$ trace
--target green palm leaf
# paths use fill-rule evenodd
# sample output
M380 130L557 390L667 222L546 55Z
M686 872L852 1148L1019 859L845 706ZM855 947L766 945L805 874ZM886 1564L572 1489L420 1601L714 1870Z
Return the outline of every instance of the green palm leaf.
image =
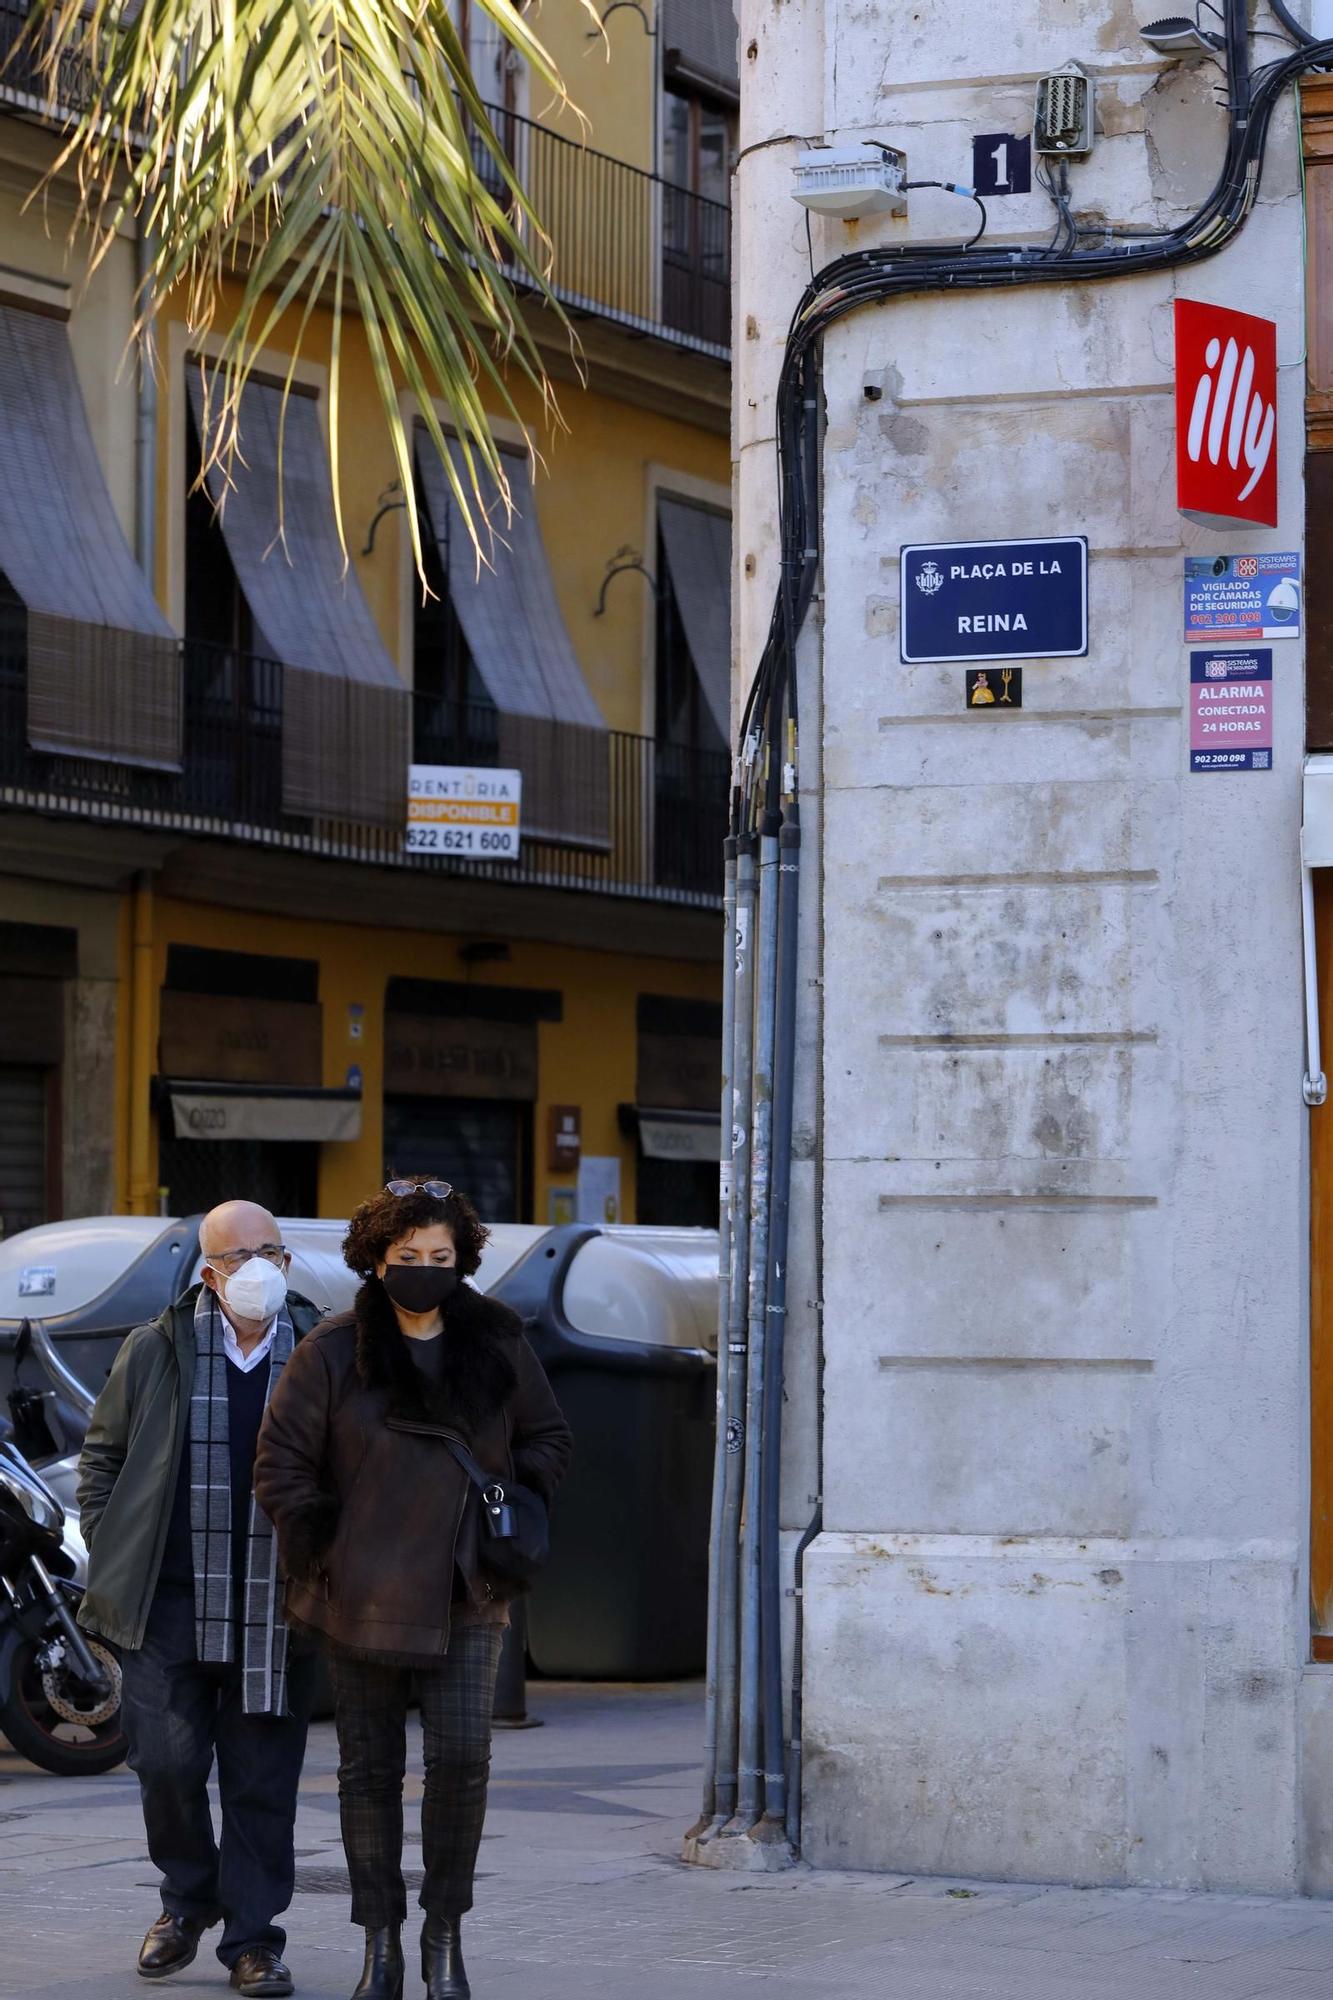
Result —
M169 294L182 293L192 333L220 340L208 377L205 463L228 471L237 454L241 396L257 355L285 315L299 307L297 340L285 342L294 366L311 344L316 307L329 313L329 412L336 510L345 315L360 319L403 491L412 492L411 434L398 397L410 390L475 540L473 509L507 486L483 396L487 384L503 415L519 420L510 385L525 380L554 414L553 394L519 295L534 296L566 321L550 289L550 246L480 98L447 0L144 0L136 13L124 0L34 0L28 33L55 98L61 65L76 61L87 98L52 172L75 173L94 266L131 219L148 232L149 266L139 306L142 337ZM477 0L535 76L563 100L563 86L547 53L511 0ZM462 443L462 474L447 449L434 402L442 402ZM415 509L406 509L418 570L422 563Z

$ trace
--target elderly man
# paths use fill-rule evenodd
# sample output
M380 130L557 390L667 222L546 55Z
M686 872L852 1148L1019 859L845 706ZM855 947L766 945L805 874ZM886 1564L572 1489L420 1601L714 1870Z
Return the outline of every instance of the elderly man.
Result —
M214 1209L201 1222L202 1283L126 1338L95 1408L80 1463L79 1498L90 1571L80 1621L123 1649L123 1722L140 1784L149 1853L163 1874L162 1911L144 1939L137 1970L147 1979L165 1978L194 1960L202 1932L222 1921L219 1955L237 1992L250 2000L289 1995L294 1983L281 1957L286 1933L274 1923L293 1895L293 1822L308 1719L312 1662L287 1646L272 1528L252 1497L254 1453L264 1409L293 1345L322 1315L286 1285L290 1259L273 1216L256 1204L233 1200ZM206 1783L216 1755L221 1804L222 1841L215 1841Z

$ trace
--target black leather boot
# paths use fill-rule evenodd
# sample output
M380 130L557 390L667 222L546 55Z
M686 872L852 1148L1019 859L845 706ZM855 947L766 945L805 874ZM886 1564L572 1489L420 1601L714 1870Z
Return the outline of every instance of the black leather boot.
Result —
M363 1972L350 2000L402 2000L405 1968L400 1939L400 1927L397 1923L380 1929L367 1928Z
M422 1972L426 1987L426 2000L470 2000L470 1989L461 1952L461 1918L428 1915L422 1933Z

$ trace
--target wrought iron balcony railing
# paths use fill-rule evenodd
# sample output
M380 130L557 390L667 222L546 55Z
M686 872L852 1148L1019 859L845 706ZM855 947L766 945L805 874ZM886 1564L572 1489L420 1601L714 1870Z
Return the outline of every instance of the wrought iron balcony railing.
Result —
M168 773L31 751L26 740L26 615L21 606L0 601L0 806L215 838L369 864L711 908L720 904L728 796L728 761L724 754L696 751L615 730L607 734L608 841L590 850L524 838L517 862L406 852L404 835L392 830L303 818L285 812L282 801L283 668L276 662L187 640L184 646L184 733L182 771ZM416 761L494 766L501 762L496 710L479 704L450 704L422 694L414 697Z
M730 210L727 204L708 199L564 136L503 107L488 106L489 116L514 169L554 247L553 287L559 299L574 314L599 318L725 360L730 347ZM20 42L27 15L26 0L0 0L0 101L63 121L88 104L88 81L76 53L63 58L54 88L41 72L38 50ZM497 178L490 154L478 144L473 151L478 171L494 185Z

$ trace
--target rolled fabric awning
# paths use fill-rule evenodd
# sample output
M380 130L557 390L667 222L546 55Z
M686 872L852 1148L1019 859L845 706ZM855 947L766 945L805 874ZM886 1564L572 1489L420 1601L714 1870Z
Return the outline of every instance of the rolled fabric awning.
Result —
M702 1111L684 1111L636 1107L639 1146L646 1158L717 1164L721 1158L721 1113Z
M386 649L354 570L345 567L332 504L330 468L316 398L293 388L283 417L282 389L253 378L242 393L239 446L245 462L233 465L230 486L220 465L205 475L239 584L264 643L283 666L283 808L289 813L398 828L405 826L410 750L410 697ZM206 386L196 366L191 368L188 388L202 439ZM279 516L279 444L284 512Z
M167 1078L161 1080L160 1091L170 1105L173 1136L210 1142L243 1139L283 1142L343 1142L360 1138L362 1093L352 1088L319 1088Z
M705 702L724 745L731 741L730 706L731 652L731 517L708 508L663 495L659 498L658 516L670 579Z
M739 62L737 18L730 0L662 0L662 44L667 75L700 87L734 103L739 99Z
M121 528L90 430L66 327L59 317L0 303L0 567L27 611L27 734L33 750L165 770L181 769L182 677L179 641L159 608Z
M497 494L479 531L486 562L480 566L443 466L430 440L419 430L416 462L425 509L449 584L450 597L477 669L500 715L499 759L523 772L523 837L600 848L609 845L609 741L605 722L585 680L559 607L538 520L530 465L524 452L501 448L515 508L509 519ZM466 475L460 449L452 440L449 448L461 481Z

